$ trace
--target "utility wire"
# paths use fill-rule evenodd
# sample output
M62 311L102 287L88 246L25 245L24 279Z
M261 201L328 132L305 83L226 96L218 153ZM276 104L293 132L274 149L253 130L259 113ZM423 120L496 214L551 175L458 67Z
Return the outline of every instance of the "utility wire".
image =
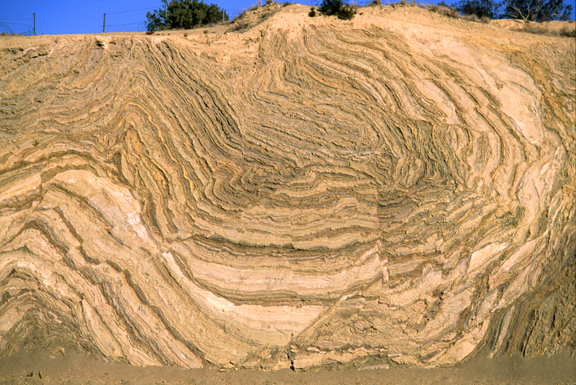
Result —
M107 29L109 27L118 27L123 26L136 25L145 24L145 22L136 22L134 23L118 24L114 24L106 25Z
M0 16L0 20L28 20L33 18L32 16L24 17L4 17Z
M124 11L112 13L106 13L109 15L113 15L127 13L143 11L148 10L146 11L158 9L156 8L144 8L146 9L142 9L130 10Z
M12 18L10 19L19 18L30 18L29 14L23 14L25 15L11 16L0 16L0 18Z

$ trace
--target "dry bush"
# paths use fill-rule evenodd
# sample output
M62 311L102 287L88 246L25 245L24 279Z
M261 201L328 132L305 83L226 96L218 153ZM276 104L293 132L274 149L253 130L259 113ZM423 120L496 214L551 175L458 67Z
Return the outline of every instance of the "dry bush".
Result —
M245 30L248 29L248 28L250 24L247 20L240 20L242 21L238 21L235 26L230 29L235 32L240 32Z
M534 34L553 36L576 37L576 28L571 28L570 26L566 26L559 30L554 30L545 25L534 22L530 22L525 24L522 29L518 29L518 31Z
M246 30L249 26L250 25L250 21L246 10L244 10L239 16L235 18L233 22L234 24L230 30L234 32Z
M460 14L458 10L432 4L429 4L427 7L430 11L435 12L448 17L457 18L461 18Z
M366 5L369 6L382 5L382 1L380 0L371 0L369 4Z
M558 32L560 36L572 37L576 37L576 28L570 28L568 25Z
M458 10L454 9L446 8L448 9L448 13L446 15L453 18L461 18L461 16Z
M534 23L528 23L526 24L525 24L522 30L522 31L534 34L550 34L550 32L545 26Z
M252 11L262 6L262 1L257 1L257 3L250 6L249 9L251 11Z
M479 16L472 14L471 15L467 15L461 16L461 18L468 21L480 23L484 23L486 24L490 23L492 19L486 16L483 16L480 18L477 17ZM453 17L455 16L450 16Z

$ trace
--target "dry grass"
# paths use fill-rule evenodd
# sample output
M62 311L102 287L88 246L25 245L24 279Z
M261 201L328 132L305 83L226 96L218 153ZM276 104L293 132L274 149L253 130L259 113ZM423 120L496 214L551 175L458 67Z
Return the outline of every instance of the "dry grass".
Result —
M570 25L565 26L561 29L554 29L543 23L530 22L523 25L524 26L515 30L519 31L534 34L538 34L542 35L553 36L576 37L576 26Z
M257 1L257 3L250 6L249 9L251 11L252 11L262 6L262 1Z
M280 4L274 1L267 1L264 5L262 1L258 1L248 9L243 9L243 11L231 21L225 24L231 24L230 32L241 32L260 24L277 12L283 7L290 4L286 3Z
M461 18L461 16L458 10L432 4L430 4L426 6L430 11L435 12L442 15L453 18Z
M467 15L460 17L465 20L479 23L483 23L487 24L491 22L492 19L486 16L481 16L483 17L479 18L475 15Z
M561 31L560 29L559 35L561 36L572 37L576 37L576 27L565 26Z
M536 34L547 34L549 33L548 29L544 26L543 25L535 24L529 23L531 24L525 24L522 30L529 33Z
M429 4L424 7L433 12L438 13L445 16L458 19L459 18L465 20L479 23L483 23L487 24L491 22L491 18L484 16L479 18L475 15L467 15L461 16L458 10L451 8L446 7L433 4Z

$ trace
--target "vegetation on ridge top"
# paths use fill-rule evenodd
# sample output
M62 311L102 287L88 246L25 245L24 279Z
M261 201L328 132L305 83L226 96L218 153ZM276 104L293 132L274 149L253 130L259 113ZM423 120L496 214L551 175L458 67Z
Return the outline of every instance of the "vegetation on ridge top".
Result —
M463 17L472 21L488 22L492 19L517 19L538 22L557 20L569 20L572 10L572 5L564 4L564 0L503 0L499 2L495 0L461 0L457 3L447 4L443 1L436 5L427 5L427 9L455 18ZM201 0L162 0L164 8L147 13L147 30L151 32L169 29L188 29L229 20L226 11L213 4L207 5ZM356 15L358 6L349 5L345 0L322 0L318 6L310 9L309 16L314 17L319 13L328 16L334 15L343 20L350 20ZM573 37L573 31L567 27L566 31L559 34ZM415 6L419 5L414 0L410 3L404 0L399 4ZM382 4L381 0L373 0L368 6ZM261 6L263 2L258 1L257 5L250 8L252 10ZM524 29L528 32L547 33L540 30L536 31ZM273 0L265 3L275 3Z
M569 4L564 4L564 0L503 0L500 2L493 0L461 0L453 6L448 6L457 10L464 15L474 15L478 17L488 17L492 19L516 19L528 21L542 22L546 21L559 20L565 21L569 20L573 7Z
M353 18L356 13L356 10L342 0L322 0L321 4L320 2L319 12L327 16L336 15L340 19L345 20L349 20Z
M162 0L165 8L156 10L152 12L148 12L146 16L148 20L147 27L147 31L155 31L167 29L188 29L203 25L230 20L225 10L221 9L215 4L206 5L202 0Z

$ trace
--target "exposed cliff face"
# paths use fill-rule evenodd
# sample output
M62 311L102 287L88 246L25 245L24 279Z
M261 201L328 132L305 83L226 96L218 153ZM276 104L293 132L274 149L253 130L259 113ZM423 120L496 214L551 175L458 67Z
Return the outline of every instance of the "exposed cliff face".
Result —
M576 162L575 39L529 35L443 17L421 9L366 8L352 22L307 17L307 7L291 5L240 33L229 27L160 36L138 34L1 39L0 64L0 355L5 356L28 346L71 347L135 365L161 365L308 369L328 365L377 366L391 364L433 366L458 362L482 348L497 354L519 350L529 355L547 353L575 344Z

